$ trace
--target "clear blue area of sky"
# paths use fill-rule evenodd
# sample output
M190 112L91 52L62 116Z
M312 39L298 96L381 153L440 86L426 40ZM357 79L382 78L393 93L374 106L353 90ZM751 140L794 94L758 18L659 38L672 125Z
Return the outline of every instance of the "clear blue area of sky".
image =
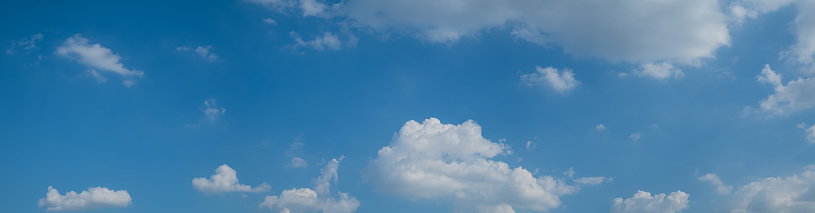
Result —
M745 107L753 107L774 91L754 78L766 63L783 73L790 69L777 55L795 42L788 29L795 11L786 7L731 30L731 45L718 48L715 58L705 59L703 67L686 66L683 79L656 80L634 77L619 78L618 73L636 69L637 65L569 55L556 45L540 46L514 38L502 27L450 44L432 43L401 34L385 39L373 34L360 34L357 46L335 50L292 49L292 30L306 37L322 33L324 28L316 18L296 18L241 1L214 1L206 3L151 1L7 1L0 3L0 47L8 48L19 39L42 32L44 39L34 48L0 56L0 201L0 212L42 212L37 203L51 185L63 192L98 186L129 191L134 203L128 208L103 209L96 212L261 212L257 205L267 195L278 194L281 190L311 186L321 167L330 159L346 156L340 165L336 189L353 195L361 202L358 212L448 212L453 206L447 202L434 200L410 200L380 193L364 175L368 163L406 121L437 117L444 123L458 124L470 119L482 125L484 137L493 141L504 139L514 152L495 159L559 178L571 167L578 175L613 177L613 182L582 188L579 192L561 197L564 204L550 212L605 212L615 197L630 197L637 189L661 194L681 190L692 195L687 212L708 212L725 199L696 177L713 172L737 187L764 177L793 175L815 161L814 148L795 124L815 122L815 112L808 110L785 116L743 116ZM105 83L97 83L80 63L55 55L56 48L76 33L121 55L124 66L146 72L131 89L122 85L115 75ZM249 194L232 193L209 195L194 190L190 179L207 176L224 163L236 170L241 183L254 186L267 181L272 187L271 193ZM519 75L535 72L535 66L572 69L582 85L565 95L539 87L522 85ZM302 155L310 164L307 168L290 168L285 153L293 142L303 142ZM201 104L211 97L227 111L215 122L202 122ZM175 48L211 45L219 60L210 62ZM638 143L628 139L631 133L643 134ZM528 140L537 144L533 150L524 149ZM263 23L262 18L273 18L278 25ZM600 123L608 127L604 132L594 129Z

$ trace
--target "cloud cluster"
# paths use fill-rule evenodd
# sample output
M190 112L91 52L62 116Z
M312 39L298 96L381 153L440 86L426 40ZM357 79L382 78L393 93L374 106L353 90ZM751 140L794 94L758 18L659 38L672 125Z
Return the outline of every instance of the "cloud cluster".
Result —
M210 51L212 47L213 46L197 46L196 48L184 47L177 47L176 50L185 52L192 51L194 55L198 56L208 61L216 61L218 58L218 56ZM270 20L273 21L275 20Z
M815 180L815 171L806 171L801 174L785 177L771 177L749 183L739 188L735 193L731 201L733 206L731 212L736 213L759 212L787 213L802 212L815 212Z
M769 95L768 97L760 101L759 106L763 111L775 114L783 114L811 108L815 105L815 96L810 95L811 91L815 91L815 80L811 78L800 78L789 81L785 86L782 82L782 76L771 69L769 65L765 65L757 79L759 82L772 85L774 88L774 94Z
M538 65L535 70L538 72L527 74L521 75L521 81L529 86L533 86L537 85L542 86L547 86L556 91L562 94L564 94L578 86L581 83L575 79L573 71L569 69L565 69L561 72L558 71L558 69L551 67L542 68Z
M205 100L201 110L204 114L207 120L211 122L216 120L220 117L225 113L225 108L221 107L218 107L216 100L217 99L211 98L206 100Z
M135 85L135 79L143 77L144 72L139 70L128 69L120 62L121 58L118 54L113 53L110 49L104 47L99 44L91 44L88 39L83 38L80 34L76 34L65 41L62 46L57 48L56 54L65 57L73 59L82 64L90 68L89 72L100 82L104 82L103 78L98 77L102 75L96 70L114 73L119 75L124 79L123 84L128 87Z
M283 12L292 12L306 16L326 17L328 21L339 19L365 31L409 34L431 42L450 43L465 37L476 37L481 33L496 29L510 29L512 36L540 45L555 44L563 47L566 52L574 55L604 58L614 62L651 63L662 61L674 63L696 64L700 58L713 57L713 52L721 46L729 45L730 39L727 26L728 16L722 13L718 0L619 0L603 1L583 0L561 1L536 1L522 0L500 1L482 0L466 1L444 0L352 0L334 4L329 4L313 0L254 0L252 1Z
M250 192L254 193L268 191L272 188L265 182L254 188L248 185L240 184L236 175L236 171L225 164L216 169L216 173L209 178L202 177L194 178L192 181L194 188L201 192L211 194L233 192Z
M131 198L126 190L113 190L103 187L92 187L85 191L78 193L71 191L62 196L56 189L49 185L46 197L39 200L38 204L40 208L44 208L48 211L77 210L91 210L110 207L125 207L131 204Z
M347 213L354 212L360 205L359 201L354 197L349 196L347 193L338 192L338 198L330 196L330 186L332 181L336 183L338 178L337 173L340 161L345 157L338 159L332 159L325 167L321 169L321 175L315 182L314 189L306 188L292 189L283 191L280 196L266 196L265 200L258 207L267 208L284 212L313 212L336 213Z
M680 211L688 206L688 202L689 194L679 191L673 192L668 195L661 193L652 196L649 192L638 190L638 192L628 199L618 198L614 199L612 205L610 212L617 213L672 213Z
M471 120L458 125L443 124L437 118L430 118L421 123L409 120L394 137L390 144L379 150L376 157L369 164L368 172L379 191L411 199L450 199L460 208L465 208L465 211L502 211L511 212L514 208L544 211L557 207L561 204L560 196L574 193L578 188L550 176L535 177L526 169L519 167L512 169L506 163L489 159L501 154L506 153L509 147L504 144L492 142L482 137L480 126ZM587 179L585 183L592 183L597 181Z

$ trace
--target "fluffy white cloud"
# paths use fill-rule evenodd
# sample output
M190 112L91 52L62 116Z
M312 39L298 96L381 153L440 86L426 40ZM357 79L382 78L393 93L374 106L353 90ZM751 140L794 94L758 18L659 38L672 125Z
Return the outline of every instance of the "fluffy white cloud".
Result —
M110 49L104 47L99 44L91 44L88 39L83 38L80 34L76 34L65 41L62 46L58 47L56 53L58 55L74 59L78 62L87 66L92 69L93 69L115 73L124 78L123 84L128 87L129 87L135 84L135 78L140 78L144 75L143 71L128 69L120 62L121 58L118 54L113 53Z
M775 93L770 95L759 103L760 108L766 112L777 114L782 114L812 108L815 104L815 97L811 91L815 91L815 81L811 78L797 78L799 79L789 81L786 85L782 84L782 76L774 72L769 65L765 65L761 73L757 78L759 82L771 84L774 88Z
M184 51L184 52L188 51L192 51L193 55L199 56L200 57L208 61L216 61L218 58L218 56L210 51L212 47L213 46L197 46L196 48L184 47L177 47L176 50L179 51ZM270 20L273 21L275 20Z
M220 117L225 113L225 108L217 106L216 99L212 98L204 101L204 103L201 109L205 116L208 121L214 121Z
M815 171L807 171L799 175L795 175L787 177L773 177L767 178L753 182L739 188L733 195L731 213L745 213L749 212L760 213L792 213L815 212L815 180Z
M113 190L103 187L92 187L85 191L78 193L74 191L68 191L65 195L61 195L58 190L49 185L46 197L39 200L38 204L40 208L44 208L48 211L77 210L91 210L110 207L125 207L131 204L131 198L126 190Z
M350 196L346 193L338 192L339 197L335 198L330 195L330 186L332 181L336 183L338 166L343 157L338 160L333 158L321 171L321 175L315 182L314 189L305 188L285 190L278 196L266 196L265 200L258 207L267 208L284 212L313 212L336 213L343 213L354 212L360 205L359 201L355 198Z
M474 211L488 209L499 211L512 212L514 208L544 211L557 207L561 204L559 196L573 194L578 188L550 176L535 177L526 169L519 167L512 169L506 163L489 159L498 155L507 153L509 147L504 144L492 142L482 137L480 126L473 121L467 121L459 125L443 124L437 119L431 118L421 123L409 120L395 135L389 146L384 147L378 151L377 156L369 165L368 173L380 191L411 199L451 200L460 208L470 208L463 211Z
M809 127L804 123L800 123L802 124L798 124L798 128L804 129L805 133L805 137L807 141L811 143L815 143L815 125L813 125Z
M681 69L675 68L672 64L665 62L661 63L645 63L640 66L640 69L634 71L635 74L640 76L654 78L654 79L663 80L673 77L674 78L681 78L684 74Z
M716 191L721 194L728 194L732 191L733 187L729 185L725 185L717 175L710 173L705 175L697 178L701 181L709 182L715 186L716 186Z
M338 17L356 27L386 33L393 32L411 34L432 42L454 42L464 37L476 37L480 33L499 28L510 29L514 36L541 45L550 43L562 46L566 52L581 56L596 56L614 61L641 62L667 61L681 63L696 63L699 58L713 57L713 53L718 47L729 44L730 40L727 19L718 0L621 0L601 1L587 0L553 1L514 0L506 1L478 0L468 1L446 0L351 0L332 5L317 2L313 0L252 0L282 11L293 11L304 16L318 14L333 20ZM317 5L311 8L303 5Z
M536 73L527 74L521 75L521 81L530 86L539 85L543 85L547 86L556 91L563 94L573 89L581 83L574 78L574 73L569 69L564 69L561 73L555 68L551 67L541 68L540 66L536 66Z
M30 38L26 37L25 37L20 40L16 42L13 42L12 46L8 49L6 49L6 54L13 54L15 49L20 47L26 50L36 48L36 42L44 40L43 39L43 34L39 33L34 35L33 34Z
M236 171L225 164L216 169L216 173L209 178L201 177L192 179L193 187L199 191L210 194L232 192L264 192L270 190L270 186L265 182L254 188L248 185L240 184L236 175Z
M668 195L661 193L653 196L648 192L638 190L638 192L628 199L618 198L614 199L611 209L611 212L616 213L671 213L678 212L687 207L688 203L689 194L679 191L673 192Z

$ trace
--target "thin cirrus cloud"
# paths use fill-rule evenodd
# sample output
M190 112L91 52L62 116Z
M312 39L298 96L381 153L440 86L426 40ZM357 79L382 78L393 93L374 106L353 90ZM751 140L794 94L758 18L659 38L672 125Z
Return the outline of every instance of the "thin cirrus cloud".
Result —
M572 70L568 69L563 69L562 71L558 71L558 69L551 67L542 68L537 65L535 73L521 75L521 81L529 86L545 86L550 88L559 93L564 94L572 90L578 86L580 82L574 78L574 74Z
M104 82L107 80L96 70L117 74L124 79L123 84L128 87L135 85L135 79L143 77L144 73L143 71L126 68L120 61L122 57L107 48L97 43L93 44L87 39L78 34L76 34L65 41L61 46L57 48L56 54L63 57L70 58L90 68L90 74L100 82Z
M10 48L6 49L6 54L13 54L16 48L21 48L25 50L28 50L36 48L36 43L43 40L44 35L40 33L36 33L38 34L33 35L29 38L30 37L25 37L18 41L12 43L12 45Z
M332 159L325 167L321 169L321 175L315 182L314 188L304 188L285 190L278 196L267 196L259 205L260 208L266 208L282 212L306 212L347 213L354 212L359 207L360 203L356 198L342 192L337 192L338 197L331 196L330 191L331 182L337 182L338 177L337 172L340 163L344 157L344 155L338 159Z
M197 46L196 48L186 47L177 47L176 50L182 52L192 52L192 54L201 58L208 61L215 61L219 58L217 54L211 52L212 46Z
M255 188L248 185L239 184L236 171L225 164L216 168L216 173L209 178L202 177L194 178L192 181L193 187L197 190L209 194L213 194L233 192L243 192L256 193L269 191L272 188L265 182Z
M531 172L521 167L512 169L504 162L491 160L494 156L508 154L509 147L504 144L491 142L481 136L481 127L473 121L468 121L458 125L446 124L435 118L430 118L421 123L412 120L407 122L394 137L390 144L379 150L376 157L369 165L368 172L376 187L383 192L414 200L418 199L439 200L451 200L461 211L479 211L483 212L512 211L517 208L539 211L546 211L557 207L561 204L560 196L572 194L578 190L578 186L568 184L564 181L550 176L534 177ZM589 185L597 180L585 180Z
M126 190L113 190L103 187L92 187L87 190L77 193L73 191L69 191L64 195L60 194L59 191L51 186L49 185L46 197L39 200L38 204L40 208L44 208L48 211L73 211L92 210L104 208L121 207L126 207L130 205L132 200L129 194Z
M225 112L225 108L221 107L220 108L217 104L216 99L212 98L205 100L200 110L204 113L206 120L211 122L216 120L222 116L223 116Z
M654 195L648 192L639 190L632 197L624 199L622 198L617 198L613 200L612 206L610 212L615 213L672 213L679 212L688 207L688 199L690 195L684 192L680 191L673 192L668 195L662 193Z

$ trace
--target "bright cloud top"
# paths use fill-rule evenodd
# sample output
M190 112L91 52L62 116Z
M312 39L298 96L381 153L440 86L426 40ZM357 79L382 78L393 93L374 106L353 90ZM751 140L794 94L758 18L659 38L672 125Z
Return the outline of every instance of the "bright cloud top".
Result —
M315 182L314 189L306 188L284 190L280 196L266 196L265 200L258 205L262 208L268 208L274 210L278 210L281 212L313 212L336 213L345 213L354 212L360 205L359 201L354 197L349 196L348 193L338 192L339 198L335 198L330 195L330 186L332 181L336 183L338 178L337 173L340 161L344 158L344 156L339 159L332 159L325 167L321 169L321 175Z
M811 91L815 91L815 81L811 78L800 78L789 81L785 86L782 82L782 76L771 69L770 65L765 65L757 79L759 82L772 85L774 88L774 94L769 95L768 97L760 101L759 106L763 111L775 114L783 114L811 108L815 105L815 96L810 95Z
M561 72L558 71L558 69L551 67L542 68L538 65L536 68L536 73L527 74L521 75L521 81L530 86L538 85L543 86L547 86L556 91L562 94L564 94L578 86L581 83L575 79L573 71L569 69L565 69Z
M477 0L473 1L403 0L352 0L330 5L313 0L252 0L280 11L296 11L304 16L314 16L330 18L341 18L362 29L371 29L376 32L397 32L411 34L428 41L445 43L454 42L464 37L477 37L480 33L497 28L509 28L514 36L540 45L552 43L562 46L566 52L583 56L595 56L615 61L625 61L634 63L664 61L683 63L694 63L701 58L713 57L713 52L720 46L729 45L730 39L727 24L728 19L717 0L668 0L664 1L634 0L593 1L585 0L561 1L526 1L522 0L504 1Z
M268 191L272 188L266 182L254 188L248 185L240 184L236 175L236 171L225 164L216 169L216 173L209 178L200 177L192 179L193 187L199 191L210 194L233 192L250 192L254 193Z
M143 77L144 71L128 69L120 62L121 58L118 54L113 53L110 49L104 47L99 44L91 44L88 39L83 38L80 34L76 34L65 41L62 46L57 48L56 54L65 57L71 58L84 65L92 69L100 70L117 74L124 78L123 84L128 87L130 87L135 84L135 78L139 78ZM100 75L95 70L91 70L92 74Z
M481 126L470 120L458 125L442 124L437 118L430 118L421 123L409 120L394 137L389 146L383 147L369 166L370 175L379 190L410 199L432 199L447 198L452 200L461 208L473 208L466 211L482 210L491 211L511 211L515 208L544 211L557 207L561 204L559 196L575 193L576 188L550 176L534 177L531 172L520 167L512 169L504 162L489 160L507 151L509 147L503 144L491 142L481 136ZM587 184L596 181L587 179Z
M614 199L610 212L617 213L672 213L680 211L688 206L688 202L689 194L679 191L673 192L668 195L661 193L652 196L649 192L638 190L638 192L628 199L618 198Z
M815 171L806 171L800 175L796 175L785 177L773 177L767 178L753 182L739 188L734 194L732 201L732 208L731 212L736 213L759 212L778 212L783 213L806 212L815 212L815 196L812 196L815 191Z
M131 198L126 190L113 190L103 187L92 187L85 191L78 193L71 191L62 196L56 189L49 185L46 197L39 200L38 204L40 208L44 208L48 211L79 210L91 210L110 207L125 207L131 204Z

